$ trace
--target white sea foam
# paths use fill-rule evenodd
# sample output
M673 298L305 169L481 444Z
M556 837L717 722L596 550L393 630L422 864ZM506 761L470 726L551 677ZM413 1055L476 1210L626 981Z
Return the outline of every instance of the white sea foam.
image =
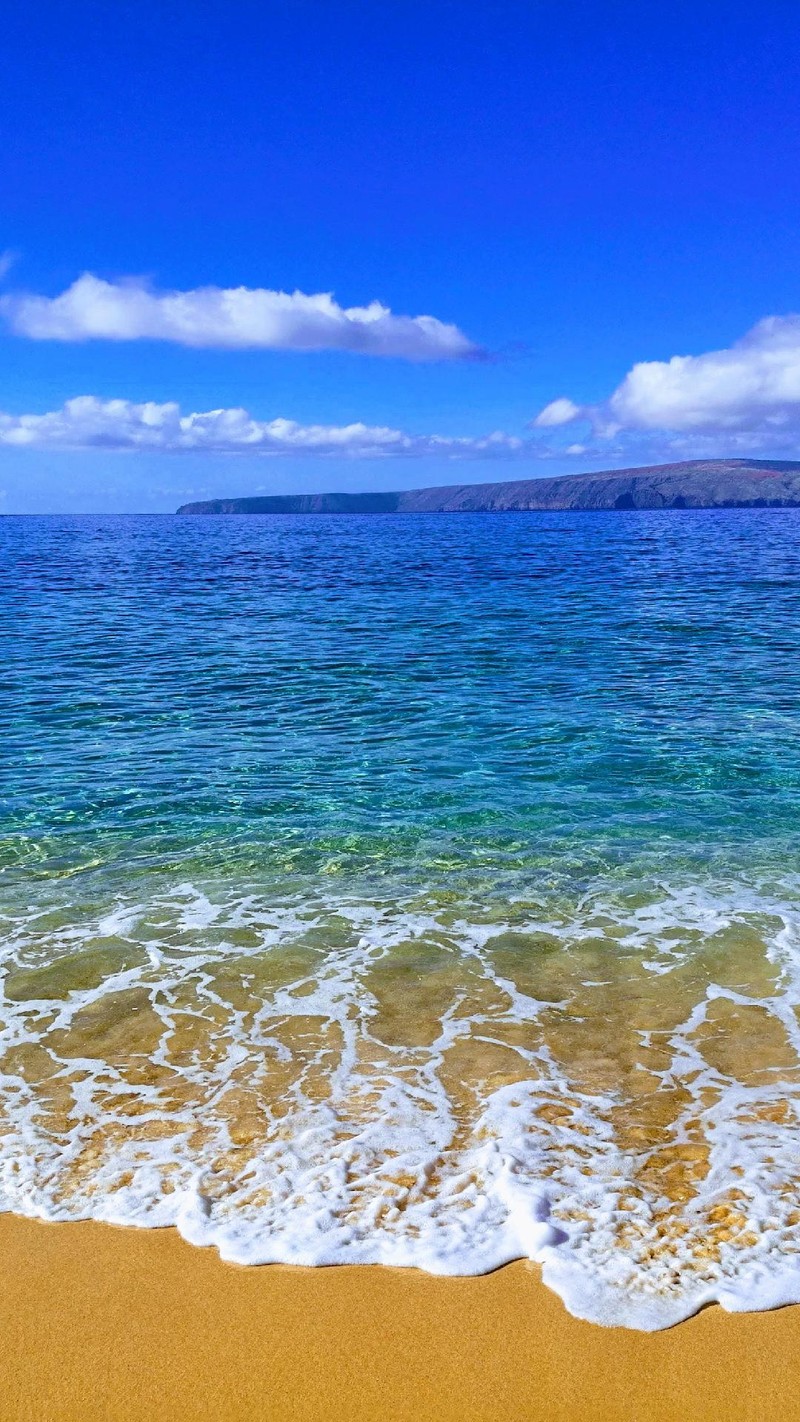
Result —
M23 910L5 918L0 1033L3 1133L0 1137L0 1208L50 1219L94 1218L144 1226L176 1225L185 1238L240 1263L382 1262L449 1274L481 1273L519 1256L541 1262L545 1280L579 1317L645 1329L665 1327L714 1299L729 1309L761 1308L800 1299L800 1154L797 1129L800 1094L800 929L785 891L670 889L640 899L589 896L577 906L509 905L508 923L462 917L451 909L349 901L265 904L255 892L234 899L184 884L166 894L73 917Z

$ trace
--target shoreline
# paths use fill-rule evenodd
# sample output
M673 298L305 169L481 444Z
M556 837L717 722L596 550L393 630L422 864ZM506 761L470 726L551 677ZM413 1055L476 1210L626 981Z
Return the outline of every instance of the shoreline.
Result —
M191 1247L172 1229L132 1229L91 1222L52 1224L6 1214L0 1215L0 1246L4 1263L0 1381L4 1422L254 1422L263 1417L313 1422L412 1422L521 1422L528 1418L593 1422L777 1422L790 1416L800 1367L800 1305L762 1313L728 1314L714 1305L670 1330L648 1334L585 1323L568 1314L559 1298L542 1284L537 1267L519 1261L485 1276L446 1278L379 1266L237 1266L222 1263L214 1250Z

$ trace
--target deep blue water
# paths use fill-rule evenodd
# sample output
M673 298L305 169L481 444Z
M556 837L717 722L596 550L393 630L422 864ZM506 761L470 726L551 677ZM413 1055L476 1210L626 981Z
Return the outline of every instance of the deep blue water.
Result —
M91 864L111 874L173 869L313 875L333 859L347 879L379 876L401 887L513 885L545 875L567 881L657 861L659 872L761 864L794 870L800 764L800 515L787 511L679 513L448 515L391 517L7 518L0 523L4 839L4 872L51 876Z

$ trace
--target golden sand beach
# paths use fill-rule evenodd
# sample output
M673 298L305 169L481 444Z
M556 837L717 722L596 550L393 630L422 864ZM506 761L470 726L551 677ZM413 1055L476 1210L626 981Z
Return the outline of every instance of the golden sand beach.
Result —
M137 1231L91 1223L47 1225L6 1215L0 1218L0 1235L5 1279L1 1297L0 1412L4 1422L250 1422L265 1419L407 1422L520 1422L524 1419L583 1422L780 1422L800 1417L800 1308L732 1316L713 1306L675 1329L651 1335L587 1324L572 1318L529 1265L516 1263L488 1276L448 1279L377 1267L310 1269L284 1267L242 1268L222 1264L214 1251L191 1248L173 1230Z

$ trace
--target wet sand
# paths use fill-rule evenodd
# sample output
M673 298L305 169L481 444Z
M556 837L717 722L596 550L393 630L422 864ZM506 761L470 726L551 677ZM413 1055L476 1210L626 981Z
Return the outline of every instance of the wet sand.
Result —
M215 1252L190 1248L173 1230L137 1231L92 1224L47 1225L3 1215L0 1220L4 1280L0 1296L0 1412L5 1422L166 1422L188 1419L229 1422L269 1419L405 1422L552 1419L615 1422L764 1422L800 1418L800 1307L733 1317L713 1307L671 1331L648 1335L587 1325L572 1318L529 1265L519 1263L482 1278L438 1279L415 1272L359 1267L308 1270L276 1266L246 1269L222 1264Z

